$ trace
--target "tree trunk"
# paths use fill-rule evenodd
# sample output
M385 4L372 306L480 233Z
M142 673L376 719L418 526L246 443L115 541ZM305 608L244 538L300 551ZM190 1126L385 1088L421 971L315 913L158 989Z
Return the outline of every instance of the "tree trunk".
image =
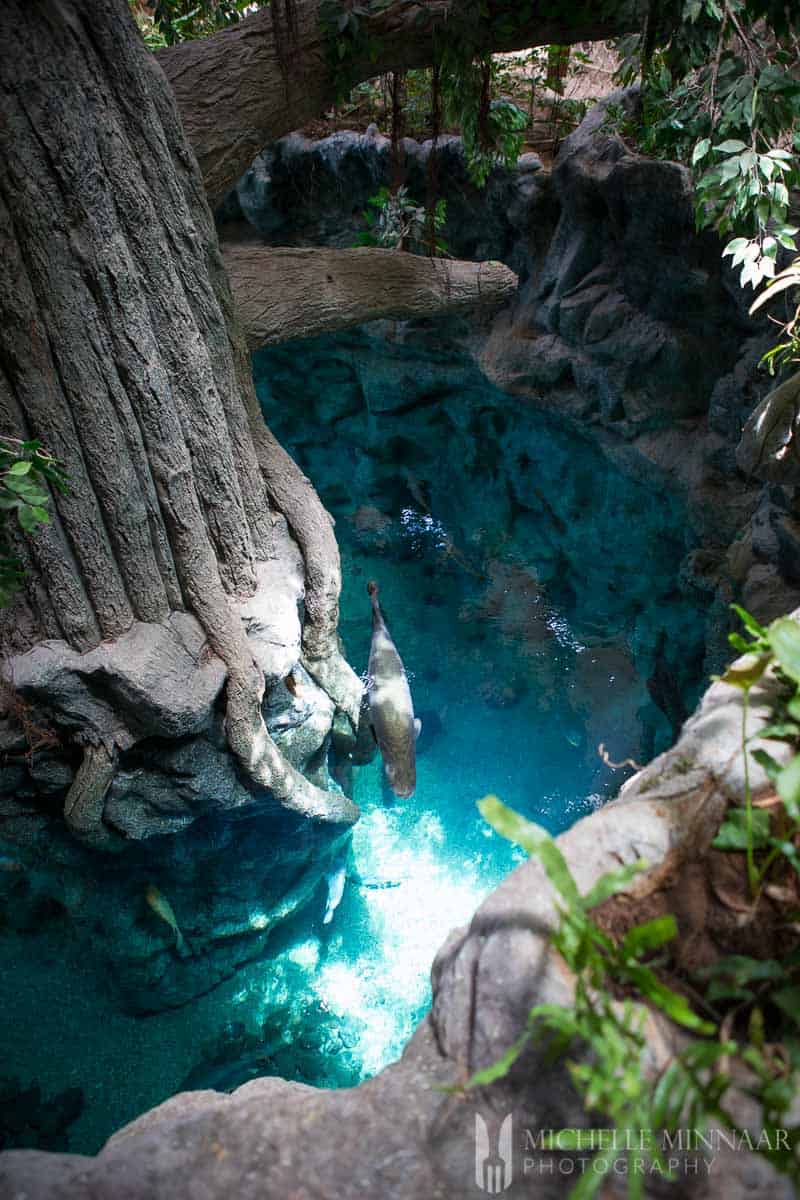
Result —
M158 52L158 58L174 90L184 129L196 153L212 207L218 204L265 145L322 113L336 100L331 38L321 27L319 0L275 0L269 5L236 26L205 39L187 42ZM467 22L478 43L488 50L509 51L536 45L606 39L642 27L647 4L620 5L613 11L598 0L587 0L581 5L524 5L522 18L517 0L489 0L479 6L472 0L393 0L360 17L360 39L349 69L354 83L383 74L432 64L436 38L451 38L460 21Z
M173 614L186 610L197 618L227 674L226 733L244 774L289 807L325 820L352 821L358 813L346 798L316 789L284 760L265 728L261 708L265 679L253 656L237 606L255 592L259 565L270 558L274 522L283 514L304 558L306 576L304 651L310 672L325 685L354 724L361 686L339 656L335 637L341 569L330 520L307 480L265 429L254 392L246 346L232 319L232 304L202 180L163 73L144 46L124 0L6 0L0 9L0 81L0 428L23 438L37 438L64 463L72 481L68 496L54 495L51 523L28 538L14 534L29 575L25 593L2 620L3 647L21 657L43 639L57 639L66 655L86 652L136 629L152 641L176 629ZM88 840L95 842L116 751L113 733L85 730L76 737L88 747L66 809Z
M475 311L491 314L510 301L517 290L517 276L501 263L451 261L371 248L349 250L274 248L248 243L240 245L228 244L223 247L223 257L232 288L237 315L251 350L281 341L335 331L380 318L409 319Z

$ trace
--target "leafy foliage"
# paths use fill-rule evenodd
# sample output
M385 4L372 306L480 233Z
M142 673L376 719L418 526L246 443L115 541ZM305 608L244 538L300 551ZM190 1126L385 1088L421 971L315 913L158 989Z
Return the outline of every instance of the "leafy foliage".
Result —
M523 146L527 116L518 106L506 99L491 99L492 71L491 56L478 51L468 40L448 39L441 51L440 59L443 101L447 120L461 129L468 172L476 186L483 188L494 165L514 165Z
M800 147L800 44L790 23L790 7L750 0L684 0L681 21L666 44L643 63L643 36L627 38L619 44L623 53L622 82L630 82L642 72L642 115L635 136L644 153L681 160L693 169L696 182L696 217L698 228L711 227L723 236L736 234L723 251L740 270L740 284L754 287L776 276L780 248L795 250L798 228L788 222L789 190L800 181L800 166L796 152Z
M429 251L427 214L425 208L419 205L410 196L407 188L402 186L394 191L384 186L368 200L368 208L363 217L368 229L360 234L357 244L422 253ZM446 201L440 198L435 205L433 217L436 253L440 255L447 254L447 244L440 236L446 220Z
M264 0L128 0L149 48L154 50L180 42L205 36L237 22L246 14L262 6Z
M787 267L777 273L750 307L751 315L763 306L769 305L778 296L790 297L788 317L785 321L772 317L780 326L784 340L778 342L763 356L762 361L773 375L777 368L790 364L800 363L800 256Z
M7 521L16 519L21 529L29 533L50 520L48 506L50 498L47 489L48 483L63 493L67 491L67 477L60 465L37 441L22 441L10 437L0 436L0 607L6 606L21 583L23 573L21 563L8 546Z
M507 808L493 795L479 802L479 810L495 829L539 859L556 894L560 920L551 941L575 976L574 1000L571 1006L535 1005L519 1038L497 1062L471 1076L464 1089L488 1086L505 1076L531 1041L546 1040L548 1057L561 1057L580 1044L582 1057L566 1065L588 1111L603 1114L620 1136L614 1145L629 1146L625 1133L635 1129L637 1153L647 1152L664 1177L670 1178L659 1134L676 1132L684 1121L700 1135L712 1119L743 1137L724 1103L733 1081L732 1061L749 1070L752 1094L761 1106L764 1129L770 1136L754 1148L796 1183L800 1182L800 1126L789 1124L800 1072L800 954L791 954L784 963L731 954L704 973L707 1010L720 1001L747 1015L747 1039L743 1043L730 1038L731 1021L713 1023L697 1015L686 999L661 982L653 956L663 950L678 934L674 918L667 915L634 927L617 943L589 915L592 908L626 886L647 863L637 862L602 876L587 894L582 895L558 846L546 831ZM656 1076L647 1070L647 1004L698 1036ZM796 643L785 627L764 630L749 618L753 640L780 644L785 660L795 664ZM580 1177L572 1196L590 1196L600 1189L604 1160L610 1170L614 1157L601 1158ZM552 1142L557 1148L596 1149L587 1130L556 1132ZM628 1171L628 1195L635 1200L643 1194L643 1174ZM781 1044L766 1040L765 1013L769 1014ZM628 993L622 1001L614 998L621 988Z
M800 874L800 753L795 753L784 766L764 750L753 751L752 757L764 769L782 803L777 830L773 833L768 813L754 809L750 785L747 719L750 691L772 665L782 686L767 726L758 731L758 739L788 743L796 752L800 747L800 626L790 618L780 617L765 628L742 608L734 606L747 634L732 633L728 637L734 649L751 657L745 664L731 667L722 677L722 681L739 688L743 691L742 747L745 769L745 806L731 811L721 827L714 844L719 849L745 851L747 858L748 877L752 894L756 897L775 868L776 860L783 861Z

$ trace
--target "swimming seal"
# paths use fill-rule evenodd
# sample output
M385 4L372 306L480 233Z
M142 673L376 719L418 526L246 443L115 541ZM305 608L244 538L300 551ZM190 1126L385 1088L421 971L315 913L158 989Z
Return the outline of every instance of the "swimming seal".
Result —
M398 798L407 798L413 795L416 785L416 740L422 725L414 716L412 699L404 666L388 630L379 605L377 584L372 580L366 587L372 603L372 637L369 661L367 689L371 724L384 764L389 785Z

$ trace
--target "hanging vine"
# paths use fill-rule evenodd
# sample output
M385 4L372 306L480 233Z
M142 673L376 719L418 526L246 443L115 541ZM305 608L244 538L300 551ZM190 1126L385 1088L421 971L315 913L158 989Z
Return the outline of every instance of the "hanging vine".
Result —
M483 187L494 165L513 165L521 150L527 115L510 101L492 98L494 71L491 55L485 51L487 15L481 0L470 0L459 5L457 12L450 12L437 54L437 103L441 102L441 119L461 129L468 172L476 186ZM385 0L348 0L345 5L338 0L321 0L320 25L326 37L329 64L334 76L338 96L345 97L353 86L355 65L374 56L375 47L370 42L370 18L386 8ZM503 18L506 37L514 29L514 23L530 17L529 6L523 5L519 12L511 5Z
M294 7L294 0L271 0L269 7L277 57L284 86L285 99L288 107L291 101L291 80L290 61L297 46L297 25Z
M405 184L405 154L403 146L403 141L405 129L404 112L406 93L406 76L404 72L394 71L391 75L390 93L391 97L391 128L390 132L392 173L391 186L392 192L396 192Z

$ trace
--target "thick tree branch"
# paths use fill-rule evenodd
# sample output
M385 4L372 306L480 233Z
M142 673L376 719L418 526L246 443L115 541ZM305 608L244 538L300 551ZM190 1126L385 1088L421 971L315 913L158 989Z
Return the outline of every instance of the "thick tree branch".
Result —
M231 285L238 318L252 351L269 344L339 330L379 318L407 319L480 310L491 313L510 301L517 288L517 276L501 263L435 259L382 249L360 248L350 250L277 248L249 244L223 246L223 257Z
M158 60L175 92L184 129L198 159L212 206L220 202L258 152L269 142L315 118L335 101L335 84L329 63L327 39L319 25L319 0L292 0L292 29L286 28L276 4L263 9L233 28L204 39L186 42L158 53ZM533 2L528 18L520 20L516 0L488 0L478 21L479 41L489 50L506 51L542 44L604 39L642 26L645 5L631 3L610 14L601 0L587 0L581 5L551 5ZM436 35L451 36L459 19L468 19L473 7L470 0L396 0L364 22L364 43L372 52L352 64L353 81L368 79L386 71L425 66L432 62Z

